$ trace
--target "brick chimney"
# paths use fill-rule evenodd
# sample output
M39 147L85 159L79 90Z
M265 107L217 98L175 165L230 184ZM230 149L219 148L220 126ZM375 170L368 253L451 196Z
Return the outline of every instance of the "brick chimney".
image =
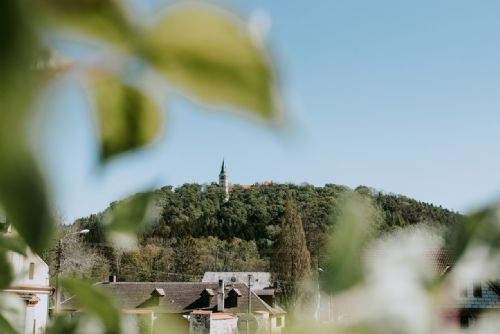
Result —
M220 278L218 282L217 297L217 311L219 312L223 312L224 310L224 289L225 289L224 285L224 281L221 279Z

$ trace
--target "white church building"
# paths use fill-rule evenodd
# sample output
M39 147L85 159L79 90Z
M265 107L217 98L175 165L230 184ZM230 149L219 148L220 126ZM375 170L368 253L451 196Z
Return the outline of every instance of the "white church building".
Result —
M53 291L49 284L49 267L40 257L28 249L27 256L13 252L8 252L8 260L12 267L15 278L10 287L0 291L0 298L3 304L8 303L9 307L2 308L2 314L19 333L30 334L45 334L48 318L49 298ZM7 236L16 234L11 227L7 225L5 218L0 217L0 232ZM7 312L3 311L6 309L10 310Z

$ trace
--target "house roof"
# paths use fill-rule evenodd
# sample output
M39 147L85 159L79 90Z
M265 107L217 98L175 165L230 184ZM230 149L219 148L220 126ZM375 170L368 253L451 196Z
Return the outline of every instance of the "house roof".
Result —
M218 283L210 282L206 283L202 282L119 282L115 283L98 283L97 285L101 287L111 295L115 297L122 310L145 309L153 309L157 312L162 313L173 313L184 314L192 311L201 309L206 310L216 310L217 306L217 297L207 293L208 290L217 291ZM248 289L246 285L242 283L235 283L225 287L225 307L224 311L230 313L246 313L248 302ZM285 313L280 307L272 307L266 303L253 292L251 294L251 305L252 311L266 311L272 314L281 314ZM62 303L61 308L67 311L75 311L80 308L74 298L70 298ZM153 292L163 289L164 295L162 296ZM233 299L240 294L240 296L236 298L237 302ZM234 289L233 293L230 292Z
M493 281L487 281L480 284L482 293L481 297L469 296L465 298L461 298L453 307L464 309L474 310L481 309L496 309L500 308L500 283ZM429 252L429 257L437 273L441 275L445 275L452 269L455 264L451 252L447 250L438 250Z
M500 297L499 293L495 289L495 283L490 282L485 284L480 284L482 292L481 297L470 296L458 298L455 304L448 307L455 308L466 310L478 310L493 309L497 310L500 309Z

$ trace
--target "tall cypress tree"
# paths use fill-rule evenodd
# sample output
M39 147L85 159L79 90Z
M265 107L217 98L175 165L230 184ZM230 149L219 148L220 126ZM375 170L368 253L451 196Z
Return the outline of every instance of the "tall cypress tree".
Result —
M293 308L295 301L299 293L299 284L305 280L309 275L311 271L311 263L310 254L307 248L305 234L300 213L295 200L289 198L287 202L284 214L281 221L281 232L280 237L277 243L273 258L271 262L271 267L279 287L283 303L287 306Z

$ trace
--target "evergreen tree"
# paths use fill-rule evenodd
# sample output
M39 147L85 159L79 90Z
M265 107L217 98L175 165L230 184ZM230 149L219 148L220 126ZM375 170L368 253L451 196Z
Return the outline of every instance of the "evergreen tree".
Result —
M281 222L281 234L276 246L273 258L271 262L271 267L280 290L283 304L291 308L293 308L298 296L299 286L310 275L311 269L311 261L301 217L295 200L289 198L287 202Z

